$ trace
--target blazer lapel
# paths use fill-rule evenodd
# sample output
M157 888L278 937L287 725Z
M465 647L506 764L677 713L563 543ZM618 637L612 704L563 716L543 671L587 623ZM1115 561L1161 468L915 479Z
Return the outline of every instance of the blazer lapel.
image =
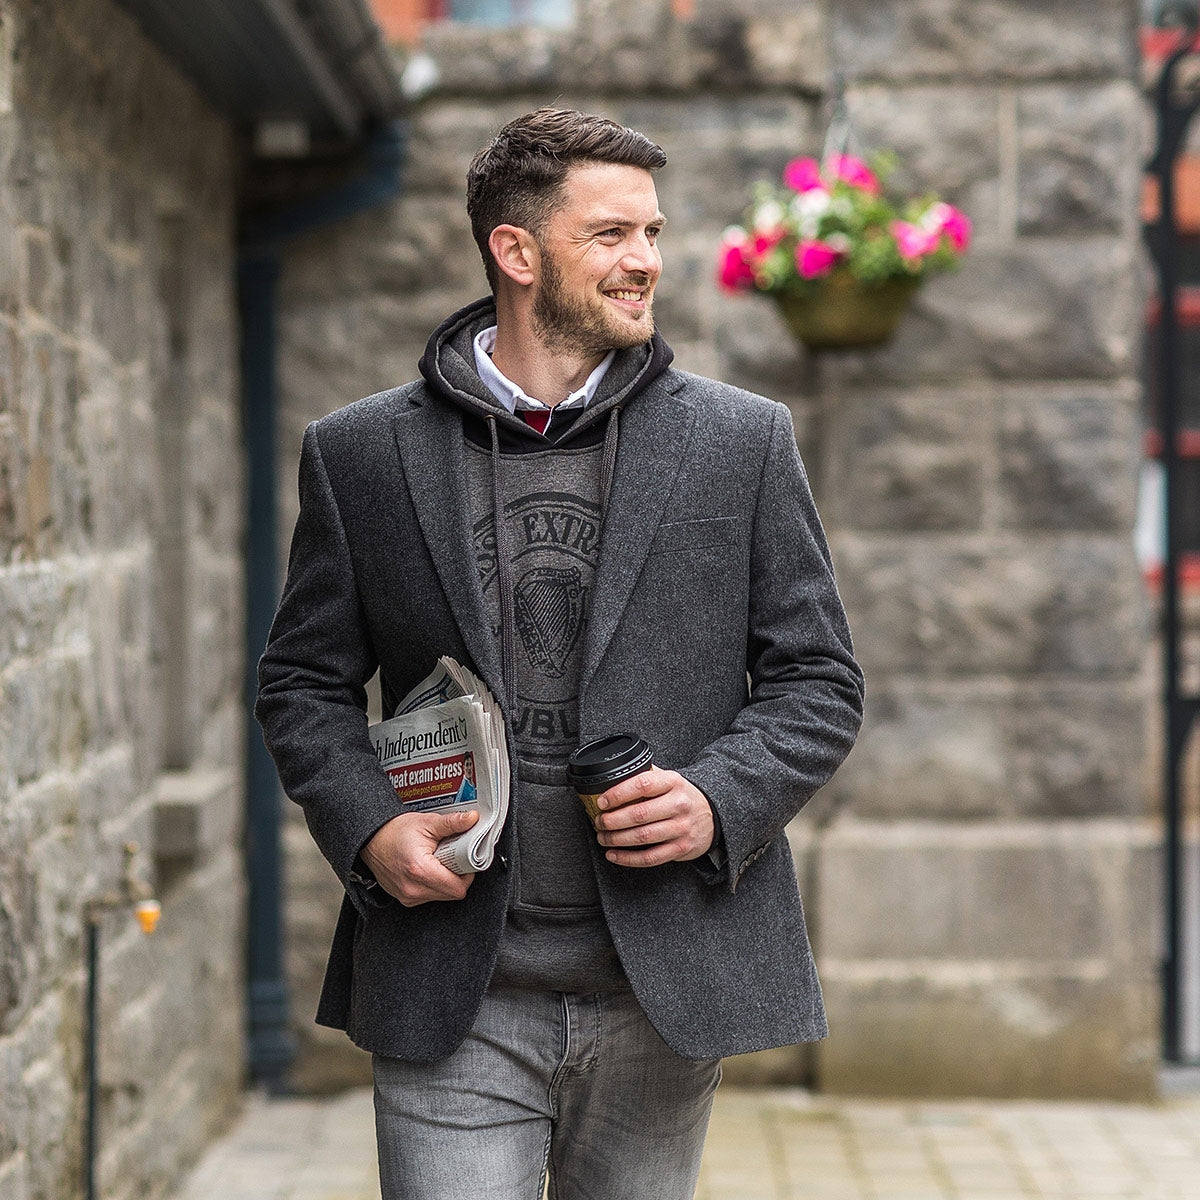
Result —
M475 669L501 703L503 692L499 655L487 616L470 529L470 505L465 482L465 459L461 414L444 404L419 403L396 415L394 429L406 484L429 553Z
M611 640L641 572L676 477L687 452L694 416L690 407L672 397L682 384L668 392L661 386L649 388L629 410L621 413L617 458L602 535L581 670L580 694L586 689Z

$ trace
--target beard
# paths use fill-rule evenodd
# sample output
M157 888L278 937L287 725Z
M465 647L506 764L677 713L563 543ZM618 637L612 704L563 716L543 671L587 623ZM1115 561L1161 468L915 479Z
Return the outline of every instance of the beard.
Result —
M623 349L643 344L652 338L655 326L649 300L640 319L631 316L624 319L607 307L605 299L598 293L591 301L567 294L556 259L542 248L542 275L531 313L534 330L543 344L552 350L602 356L614 349ZM648 278L627 281L645 287Z

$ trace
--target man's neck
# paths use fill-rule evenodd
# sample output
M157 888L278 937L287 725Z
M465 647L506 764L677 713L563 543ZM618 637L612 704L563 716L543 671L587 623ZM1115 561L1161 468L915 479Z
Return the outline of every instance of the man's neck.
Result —
M589 376L605 357L604 353L587 356L567 350L553 350L543 344L530 329L504 320L503 314L498 314L497 333L492 359L498 370L531 397L551 407L560 403L585 384Z

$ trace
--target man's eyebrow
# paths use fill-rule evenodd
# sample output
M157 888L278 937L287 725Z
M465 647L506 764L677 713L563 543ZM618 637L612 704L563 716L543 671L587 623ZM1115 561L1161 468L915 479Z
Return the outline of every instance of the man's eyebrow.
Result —
M600 217L588 222L586 228L598 230L609 228L627 228L637 226L640 222L619 217L613 216L609 217ZM667 222L666 216L658 212L650 221L646 222L646 226L656 226L661 229Z

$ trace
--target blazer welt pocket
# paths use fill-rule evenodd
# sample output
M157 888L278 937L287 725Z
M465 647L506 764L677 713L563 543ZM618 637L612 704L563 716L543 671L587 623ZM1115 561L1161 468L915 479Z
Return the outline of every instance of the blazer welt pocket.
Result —
M651 544L650 553L674 552L731 544L735 539L738 517L727 517L705 518L675 522L668 522L660 525Z

